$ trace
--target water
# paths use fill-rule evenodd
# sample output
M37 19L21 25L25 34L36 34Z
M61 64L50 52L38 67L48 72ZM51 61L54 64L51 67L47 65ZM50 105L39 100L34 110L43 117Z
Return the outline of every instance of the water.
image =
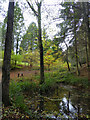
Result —
M43 96L39 97L41 96L36 96L32 97L30 101L32 101L30 105L30 109L33 109L35 113L36 112L41 112L47 116L47 117L56 119L57 120L61 120L65 118L65 119L72 120L79 120L79 118L82 118L83 120L87 118L89 119L90 115L90 91L88 90L83 89L79 88L75 88L68 86L64 86L60 85L55 89L56 90L51 92L47 95Z

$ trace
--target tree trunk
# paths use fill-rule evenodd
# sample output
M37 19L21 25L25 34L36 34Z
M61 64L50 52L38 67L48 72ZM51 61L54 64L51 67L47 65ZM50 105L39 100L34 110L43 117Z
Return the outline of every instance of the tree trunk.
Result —
M67 47L66 56L67 68L68 66L68 71L70 71L70 68L68 58L68 45Z
M70 69L68 59L67 60L68 71L70 71Z
M44 83L44 68L43 55L43 47L42 42L41 29L41 4L38 4L38 38L39 42L40 56L40 84Z
M34 5L31 5L28 1L28 0L27 1L27 2L30 7L34 13L38 20L38 39L39 43L40 55L40 84L44 83L44 68L43 55L43 47L42 42L41 29L41 8L42 0L41 0L39 4L38 0L36 4L38 8L38 11L35 10L33 6Z
M88 47L89 51L88 49L89 54L88 61L89 61L88 72L88 79L90 82L90 33L89 20L89 14L90 16L89 11L90 13L89 8L89 2L86 3L87 5L86 9L87 7L87 18L86 22L87 26L88 40Z
M50 64L48 64L48 71L50 71Z
M12 49L14 52L14 33L12 33Z
M12 42L12 38L13 26L14 12L14 2L9 2L8 14L7 29L5 43L4 57L2 69L2 101L5 106L11 105L10 104L9 92L9 88L10 74L10 68L11 54Z
M19 39L17 37L16 49L16 56L18 53L18 49L19 43ZM17 64L17 60L15 60L15 67Z
M68 58L68 46L65 41L64 39L65 44L67 48L66 55L66 59L68 70L69 72L70 70L70 68Z
M80 73L78 63L78 58L77 45L77 41L75 36L75 51L76 63L76 72L79 77Z
M86 53L86 57L87 69L89 67L89 63L88 52L87 41L87 37L85 35L86 40L85 41L85 45Z
M89 60L90 58L90 32L89 19L90 14L89 7L89 2L85 3L87 4L86 9L87 7L87 16L86 14L87 20L86 19L87 28L88 38L88 42L89 54ZM90 68L90 63L89 66Z
M16 54L18 54L18 50L19 44L19 39L17 38L16 50Z
M87 31L88 40L87 45L88 43L88 58L89 64L87 70L88 68L88 79L90 82L90 33L89 20L89 2L84 2L86 3L83 2L82 4L84 16L83 15L83 19L86 25L86 31L87 29L86 33Z
M74 17L74 32L75 44L75 51L76 63L76 72L79 77L80 73L78 63L78 54L77 45L76 32L76 22Z

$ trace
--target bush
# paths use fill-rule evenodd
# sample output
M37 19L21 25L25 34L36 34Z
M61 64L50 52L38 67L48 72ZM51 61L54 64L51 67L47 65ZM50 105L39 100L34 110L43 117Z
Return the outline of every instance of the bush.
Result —
M38 84L37 86L35 82L24 81L24 82L19 83L23 92L26 92L34 94L32 93L38 91Z
M41 86L40 84L40 89L45 93L49 93L50 91L55 89L56 85L56 81L55 77L52 76L52 73L45 73L45 84L44 82Z
M10 97L12 102L15 106L20 108L22 110L26 111L27 109L27 107L24 102L24 98L21 87L19 86L21 85L15 82L13 80L10 84L10 90L9 88Z
M88 78L87 77L83 77L83 78L79 76L77 76L72 73L72 74L68 72L67 72L62 79L66 82L65 83L79 86L80 85L86 87L84 86L88 86Z

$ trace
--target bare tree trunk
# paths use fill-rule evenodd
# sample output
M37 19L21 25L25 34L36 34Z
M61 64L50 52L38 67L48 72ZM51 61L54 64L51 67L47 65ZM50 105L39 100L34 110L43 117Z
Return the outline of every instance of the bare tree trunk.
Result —
M90 32L89 19L90 13L89 9L90 11L89 6L90 3L88 1L87 3L87 7L86 5L87 11L87 16L86 14L87 18L86 23L87 24L87 28L88 38L88 42L89 54L89 60L90 58ZM90 63L89 66L90 68Z
M87 68L89 67L89 61L88 54L87 41L87 37L84 38L86 38L85 43L86 54L86 58Z
M65 44L67 48L66 55L66 59L68 70L69 72L70 70L70 69L68 57L68 46L65 41L64 39Z
M14 52L14 33L12 33L12 49Z
M89 9L89 2L87 2L87 8L86 6L87 10L87 22L86 20L87 27L88 39L88 47L89 51L88 49L89 54L88 61L89 61L88 72L88 79L90 82L90 32L89 19L90 12Z
M9 92L9 88L10 74L10 68L11 54L12 42L12 38L13 26L14 12L14 2L9 2L8 14L7 29L5 43L4 57L2 69L2 100L5 106L11 105L10 104Z
M41 29L41 4L38 4L38 38L39 42L40 56L40 84L44 83L44 68L43 55L43 47L42 42Z
M44 83L44 68L43 55L43 47L42 42L41 29L41 8L42 0L39 2L41 3L37 2L36 6L37 4L38 10L38 11L35 10L32 4L29 4L31 3L27 0L27 2L30 7L34 13L38 20L38 39L39 43L40 55L40 84Z
M16 54L18 54L18 50L19 44L19 39L17 38L16 50Z
M67 58L67 61L68 71L70 71L70 68L69 63Z
M79 77L80 73L78 63L78 58L77 45L77 41L75 36L75 51L76 63L76 72Z
M74 17L74 32L75 44L75 51L76 63L76 72L79 77L80 73L78 63L78 54L77 45L76 32L76 22Z
M84 16L83 15L83 19L86 25L86 31L87 29L86 33L87 31L88 40L87 45L88 43L88 58L89 64L87 70L88 68L88 79L90 82L90 33L89 20L89 15L90 15L89 11L90 13L89 8L89 2L83 2L82 4Z
M18 50L19 44L19 39L17 37L16 49L16 56L18 54ZM17 64L17 60L15 60L15 67Z

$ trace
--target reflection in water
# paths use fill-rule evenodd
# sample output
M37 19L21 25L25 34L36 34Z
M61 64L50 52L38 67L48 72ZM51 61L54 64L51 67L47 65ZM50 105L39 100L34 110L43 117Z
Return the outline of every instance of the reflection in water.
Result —
M70 92L69 92L67 97L64 97L62 100L62 102L60 102L60 115L61 113L64 118L68 118L68 120L69 120L69 118L80 120L79 119L81 115L83 116L84 115L85 117L85 112L83 110L84 105L83 107L81 103L83 99L81 99L81 96L73 94L72 93L72 98L70 98ZM76 101L78 103L74 103L72 100L73 98L75 102ZM87 104L88 107L89 103L85 103L83 104ZM89 112L88 117L90 114Z
M69 100L66 100L68 99L64 97L62 100L61 104L60 102L61 109L60 110L60 114L61 112L64 118L69 118L67 119L72 118L76 118L77 108L76 110L72 104L71 104Z
M44 112L44 97L42 96L40 96L40 102L39 107L39 111L41 114L43 110Z
M43 92L41 88L40 93L39 102L40 100L39 107L39 113L43 113L41 112L44 111L44 101Z
M35 99L36 103L34 104L38 104L39 101L39 113L43 112L41 111L46 111L47 116L48 116L57 120L60 120L64 118L68 120L85 120L83 119L82 118L87 118L86 117L86 116L90 117L90 105L89 100L90 102L89 93L90 95L89 91L82 90L78 90L73 88L74 89L68 89L66 86L65 88L60 86L59 88L58 86L54 92L50 94L45 96L41 95L36 101ZM81 115L82 117L81 119Z

